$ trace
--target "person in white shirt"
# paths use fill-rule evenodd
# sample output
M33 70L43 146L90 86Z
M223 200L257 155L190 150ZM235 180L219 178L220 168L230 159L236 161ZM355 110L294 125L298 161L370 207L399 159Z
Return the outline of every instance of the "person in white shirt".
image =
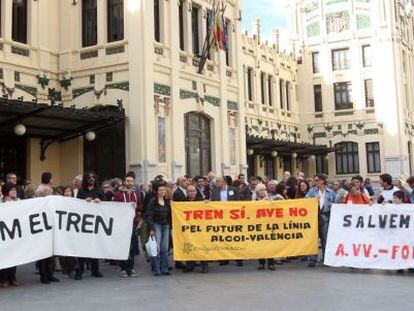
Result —
M399 189L393 185L392 180L392 176L389 174L383 174L381 175L380 176L380 184L382 188L380 194L378 198L378 203L382 203L384 204L389 203L393 203L393 196L394 192L399 191Z

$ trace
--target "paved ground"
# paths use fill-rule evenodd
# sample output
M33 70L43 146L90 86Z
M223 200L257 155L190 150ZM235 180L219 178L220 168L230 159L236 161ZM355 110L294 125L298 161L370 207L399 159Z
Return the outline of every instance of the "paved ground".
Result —
M227 311L238 310L344 310L348 311L353 310L414 310L414 274L399 275L392 272L380 272L320 267L313 269L307 268L305 263L299 261L278 267L278 271L256 271L256 262L250 261L243 267L236 267L234 263L229 266L220 267L213 264L211 273L205 275L197 272L185 274L180 271L169 277L165 276L156 278L151 275L148 264L141 260L137 261L138 271L142 276L138 278L120 279L116 268L106 264L102 264L103 279L97 279L87 276L81 281L66 279L57 271L56 276L61 278L61 282L53 285L44 285L39 283L38 276L34 274L34 264L18 268L18 278L23 286L19 288L0 289L0 311L28 310L32 311L45 310L90 310L94 311L109 310L121 311L126 310L223 310Z

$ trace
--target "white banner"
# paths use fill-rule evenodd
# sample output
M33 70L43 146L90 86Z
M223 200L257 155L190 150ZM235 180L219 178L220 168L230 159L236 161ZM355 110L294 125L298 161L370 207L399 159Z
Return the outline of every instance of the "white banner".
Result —
M0 204L0 269L23 264L31 262L54 255L98 258L107 259L124 260L128 258L132 229L133 220L135 213L131 204L110 202L92 203L81 200L59 196L48 196L50 197L32 199Z
M384 269L390 270L414 268L414 205L409 204L395 205L390 204L382 205L347 205L341 204L332 206L326 250L325 255L325 265L337 267L341 266L359 268Z

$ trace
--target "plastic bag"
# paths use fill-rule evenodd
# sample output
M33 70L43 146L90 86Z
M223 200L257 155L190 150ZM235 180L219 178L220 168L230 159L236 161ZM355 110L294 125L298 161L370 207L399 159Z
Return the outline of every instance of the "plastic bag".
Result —
M150 236L146 244L146 251L149 257L155 257L158 255L157 244L156 240L154 236Z

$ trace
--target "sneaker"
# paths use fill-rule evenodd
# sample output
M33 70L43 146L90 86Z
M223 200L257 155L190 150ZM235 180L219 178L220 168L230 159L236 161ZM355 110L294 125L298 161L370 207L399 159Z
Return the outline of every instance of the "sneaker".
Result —
M309 262L308 265L309 268L315 268L316 267L316 263L314 262Z
M275 265L272 263L270 264L268 264L268 269L272 271L275 271L276 269Z
M4 288L8 288L9 284L9 281L4 281L1 283L1 287Z
M127 272L125 270L121 270L120 273L120 277L123 278L127 278L128 276Z
M138 277L139 276L136 271L135 269L131 269L131 271L130 276L133 277Z
M161 275L161 273L157 272L155 273L154 274L155 277L160 277Z
M264 264L259 264L257 268L257 270L264 270L264 266L265 268Z
M92 277L101 278L103 277L103 274L102 273L98 271L99 272L93 273L91 275Z

